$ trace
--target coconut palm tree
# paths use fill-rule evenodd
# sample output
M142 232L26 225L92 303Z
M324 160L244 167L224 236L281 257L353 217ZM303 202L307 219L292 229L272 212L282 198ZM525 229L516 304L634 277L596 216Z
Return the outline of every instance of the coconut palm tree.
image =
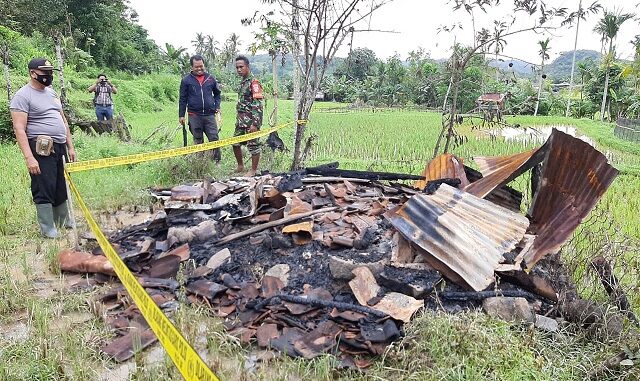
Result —
M546 76L544 74L544 69L545 61L550 58L549 53L551 49L549 45L550 41L550 38L546 38L545 40L537 41L540 47L539 54L542 60L540 68L540 78L539 82L538 93L535 106L534 116L537 116L542 87L543 85L543 81Z
M585 80L589 80L591 76L590 69L590 67L587 61L580 61L577 65L578 70L580 74L581 81L580 88L580 101L582 105L583 100L584 86Z
M578 38L579 29L581 20L586 21L586 17L589 13L594 14L598 13L603 7L596 1L586 8L582 8L582 0L580 0L578 10L569 14L566 20L561 24L570 24L576 21L576 29L574 43L574 48L572 58L569 91L569 95L567 98L567 103L565 115L567 117L569 116L571 103L571 99L574 81L575 64Z
M492 39L488 45L488 49L493 49L495 55L496 71L496 82L500 81L499 80L499 75L498 56L504 49L506 42L503 37L503 35L506 31L506 23L501 21L494 21L494 35Z
M209 65L212 69L216 64L216 60L218 56L219 48L218 49L219 43L212 35L206 35L205 38L204 50L203 54Z
M197 33L195 39L191 41L192 44L195 49L196 54L203 54L205 50L205 46L206 42L205 41L205 37L203 33Z
M609 91L610 67L615 58L614 47L613 43L619 31L622 24L626 21L633 18L636 15L628 13L622 13L619 11L613 11L605 10L602 19L599 20L593 31L601 35L609 44L609 48L607 54L604 59L605 69L605 82L600 113L600 118L603 122L608 92Z
M629 42L634 46L635 55L634 53L634 60L632 64L632 71L635 77L634 87L636 91L640 90L640 35L636 35L632 41Z
M222 65L229 68L232 68L234 58L238 55L239 47L241 43L238 35L234 33L231 33L224 43L223 51L222 56L223 56L222 61L223 59Z

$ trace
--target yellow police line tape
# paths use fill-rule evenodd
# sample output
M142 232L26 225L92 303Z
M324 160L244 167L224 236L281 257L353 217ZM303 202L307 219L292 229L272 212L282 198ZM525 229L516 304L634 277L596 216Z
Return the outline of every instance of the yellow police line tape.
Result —
M69 163L65 167L66 171L70 173L110 167L122 165L132 164L173 157L209 150L243 142L265 136L280 129L296 123L301 124L306 124L307 120L298 120L289 122L275 127L225 139L211 142L184 147L153 152L128 155Z
M112 264L117 275L138 308L168 354L186 381L197 380L204 380L219 381L215 375L156 304L130 271L111 245L91 214L69 174L65 172L69 187L75 198L91 230L105 255Z
M219 381L216 376L192 347L151 298L125 264L107 239L90 212L71 177L70 173L127 164L131 164L172 157L208 150L242 142L264 136L294 123L305 124L307 120L299 120L271 128L240 136L213 142L186 147L155 152L70 163L65 166L65 174L69 187L100 247L113 266L116 274L147 322L174 363L186 381Z

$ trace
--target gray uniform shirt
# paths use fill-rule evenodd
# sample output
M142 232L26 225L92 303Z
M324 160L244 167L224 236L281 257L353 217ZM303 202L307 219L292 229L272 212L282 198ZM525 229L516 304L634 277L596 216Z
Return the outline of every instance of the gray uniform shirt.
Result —
M56 143L66 143L66 128L60 112L62 108L60 100L57 94L51 87L47 87L43 90L38 90L27 84L17 91L13 97L10 104L10 111L27 112L27 123L26 134L29 139L34 139L39 135L46 135L51 136Z

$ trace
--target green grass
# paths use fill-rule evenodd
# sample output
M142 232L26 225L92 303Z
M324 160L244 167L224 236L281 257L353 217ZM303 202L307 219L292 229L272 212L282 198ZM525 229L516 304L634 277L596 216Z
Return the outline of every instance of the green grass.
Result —
M206 311L186 306L172 318L191 343L205 336L207 341L196 344L209 350L208 364L224 379L289 380L293 379L330 380L581 380L606 359L620 351L621 342L600 343L577 332L565 330L552 334L493 320L482 314L470 313L452 316L441 313L426 312L406 326L406 337L396 344L365 373L335 370L336 359L330 355L306 361L282 357L250 373L243 366L250 351L225 333L218 320L207 318ZM68 295L58 292L44 299L37 296L35 263L43 263L55 273L55 255L60 247L70 245L64 241L42 241L38 236L29 190L29 180L20 152L14 144L0 144L0 160L5 176L0 202L0 326L22 321L32 327L32 334L25 342L0 346L0 380L76 380L95 379L104 369L117 367L100 356L98 349L110 336L100 319L93 319L68 332L57 332L51 328L59 317L89 311L84 301L89 295ZM393 110L337 113L326 109L342 106L330 103L318 103L310 119L308 132L318 137L308 165L339 161L343 168L420 173L433 154L435 140L440 130L440 115L428 112ZM195 157L185 157L74 174L73 178L93 213L112 210L133 204L145 206L152 202L145 189L155 186L169 186L183 181L200 180L203 176L224 177L236 166L229 147L223 149L223 164L220 170ZM110 136L91 137L76 131L74 138L80 160L152 151L182 145L181 131L166 141L158 134L147 143L142 143L157 127L164 126L166 135L177 127L177 105L171 101L168 89L175 79L150 78L140 82L135 79L123 79L117 84L122 92L116 96L116 103L132 126L133 142L123 143ZM593 121L546 117L515 117L508 120L523 125L570 124L596 140L601 150L607 151L621 173L601 203L623 234L640 239L637 192L640 188L639 145L614 138L612 126ZM473 167L472 157L478 155L505 155L529 149L531 145L482 139L466 126L460 130L469 136L467 142L452 150ZM168 359L149 366L142 357L136 359L132 380L181 379ZM91 109L85 106L91 95L78 92L91 80L78 78L71 94L72 102L91 118ZM264 153L263 167L278 171L286 169L290 155ZM223 102L223 138L233 135L234 103ZM637 367L624 374L600 375L599 379L638 379ZM283 101L279 113L282 121L292 120L292 101ZM287 128L279 134L292 149L293 128ZM26 279L16 280L9 268L19 268ZM198 327L193 321L202 321L205 327ZM521 180L517 185L522 188L527 185Z

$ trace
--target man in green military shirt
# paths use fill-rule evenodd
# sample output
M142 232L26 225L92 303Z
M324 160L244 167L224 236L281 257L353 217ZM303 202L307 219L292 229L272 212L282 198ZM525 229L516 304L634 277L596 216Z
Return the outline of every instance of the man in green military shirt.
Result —
M244 56L238 56L235 60L236 70L238 74L242 79L238 92L237 113L237 117L234 136L240 136L249 133L259 131L262 123L263 115L263 92L262 87L258 80L251 75L248 58ZM260 143L257 138L246 142L232 145L237 164L236 173L244 172L243 156L242 152L241 145L246 143L248 149L251 156L251 170L246 174L250 176L255 176L258 167L260 156Z

